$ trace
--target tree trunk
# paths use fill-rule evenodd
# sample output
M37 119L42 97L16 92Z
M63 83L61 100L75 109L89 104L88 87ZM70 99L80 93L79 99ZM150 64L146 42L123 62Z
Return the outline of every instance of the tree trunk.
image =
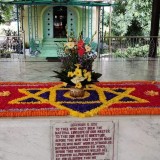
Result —
M151 29L150 36L151 36L150 40L149 53L149 57L156 57L157 55L157 46L158 40L157 35L158 37L159 31L159 23L160 7L159 0L153 0L152 5L152 12L151 25ZM156 37L152 37L152 36L156 36Z

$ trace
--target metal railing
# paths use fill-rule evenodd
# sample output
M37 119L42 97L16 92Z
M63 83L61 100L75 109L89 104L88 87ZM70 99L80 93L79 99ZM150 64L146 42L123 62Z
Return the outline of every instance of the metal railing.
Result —
M23 32L22 36L0 36L0 58L12 58L16 57L19 58L20 56L25 58L25 45L24 38L24 34Z
M149 53L149 50L150 48L151 54L153 54L157 46L157 56L160 56L160 37L152 37L148 36L148 37L141 36L137 36L119 37L115 36L113 37L108 37L104 38L103 43L100 44L101 55L102 54L103 56L103 54L114 57L127 57L125 58L134 57L148 57ZM154 39L156 38L158 39L156 44L155 45ZM150 47L151 44L151 48L148 47Z

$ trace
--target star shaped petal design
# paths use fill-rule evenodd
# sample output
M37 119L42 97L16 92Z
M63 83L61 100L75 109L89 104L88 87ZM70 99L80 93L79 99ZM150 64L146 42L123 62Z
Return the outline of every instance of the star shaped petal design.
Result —
M70 115L75 116L81 117L92 116L102 109L107 108L112 105L122 103L120 104L129 103L146 103L150 102L146 100L133 95L132 92L134 92L135 88L134 87L124 88L123 87L113 88L108 87L106 88L102 88L95 85L91 85L93 86L85 89L85 96L81 98L74 98L69 95L69 88L65 88L62 84L56 86L48 88L36 88L26 89L24 88L19 90L20 94L21 93L25 95L21 97L13 100L8 103L13 104L42 104L46 103L51 105L60 109L64 109L70 112Z

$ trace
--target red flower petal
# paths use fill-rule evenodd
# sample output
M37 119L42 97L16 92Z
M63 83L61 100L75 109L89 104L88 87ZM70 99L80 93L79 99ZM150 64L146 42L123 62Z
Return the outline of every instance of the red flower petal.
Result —
M83 47L84 43L84 41L83 40L79 40L77 45L78 47L78 49L82 47Z
M79 50L78 48L78 52L79 56L83 56L85 52L85 49L84 48L80 48Z

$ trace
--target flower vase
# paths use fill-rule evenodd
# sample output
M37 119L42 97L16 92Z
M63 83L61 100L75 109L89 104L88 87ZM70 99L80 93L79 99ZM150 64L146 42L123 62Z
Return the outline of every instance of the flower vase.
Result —
M83 97L85 93L84 89L82 88L70 88L70 96L75 97L73 98Z

